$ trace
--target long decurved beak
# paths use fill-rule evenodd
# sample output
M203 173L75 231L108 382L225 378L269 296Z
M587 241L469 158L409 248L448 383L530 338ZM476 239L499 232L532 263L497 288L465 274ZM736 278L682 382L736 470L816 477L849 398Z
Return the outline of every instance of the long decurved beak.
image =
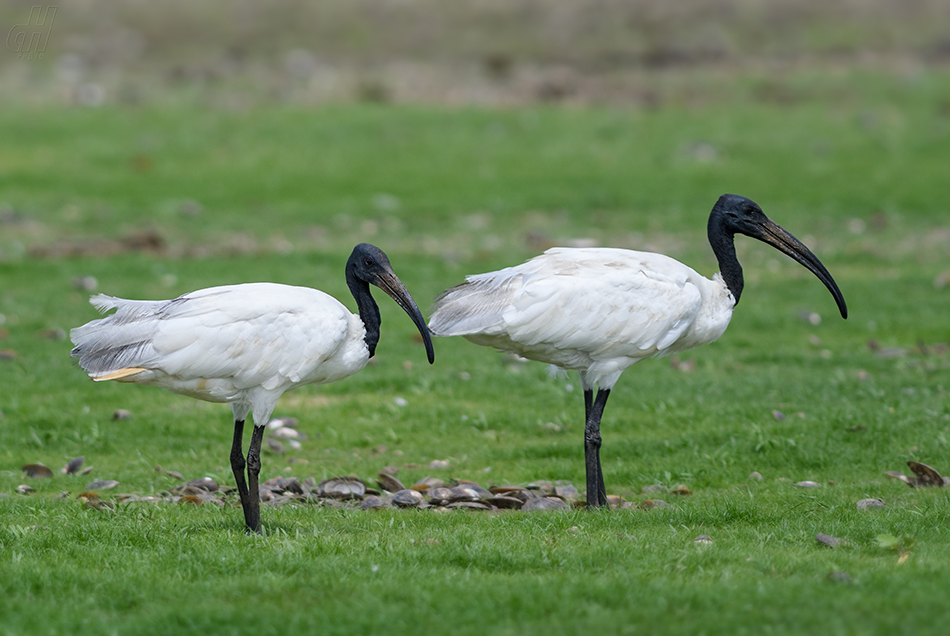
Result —
M410 317L418 329L425 345L428 360L430 364L434 363L434 349L429 330L419 308L403 284L393 271L383 271L378 274L372 282L394 300Z
M842 294L833 278L817 257L802 243L783 228L765 216L765 220L756 226L762 230L760 234L750 236L769 244L792 258L809 270L828 288L834 298L842 317L847 319L847 306Z

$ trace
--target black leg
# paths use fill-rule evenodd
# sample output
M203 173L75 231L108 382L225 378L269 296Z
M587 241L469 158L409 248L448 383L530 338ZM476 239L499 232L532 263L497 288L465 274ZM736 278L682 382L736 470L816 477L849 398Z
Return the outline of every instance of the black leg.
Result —
M600 425L605 405L610 391L609 390L598 390L596 399L592 400L592 391L585 391L586 422L585 435L586 495L588 508L603 507L608 505L599 454L601 444Z
M264 430L264 426L255 426L253 430L247 457L248 487L248 500L245 506L245 516L248 529L259 534L262 533L260 518L260 496L258 479L261 467L260 454Z
M244 420L235 421L234 435L231 448L230 459L231 466L236 482L245 518L246 523L249 529L253 530L249 513L249 495L248 486L245 479L245 462L242 447Z

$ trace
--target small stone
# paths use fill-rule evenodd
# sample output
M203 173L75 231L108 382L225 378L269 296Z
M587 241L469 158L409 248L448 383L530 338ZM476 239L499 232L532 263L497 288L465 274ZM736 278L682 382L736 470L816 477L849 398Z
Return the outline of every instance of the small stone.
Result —
M294 440L303 439L304 435L297 430L291 427L281 426L281 427L274 429L271 434L274 437L286 440Z
M617 495L608 495L607 498L608 507L611 509L620 509L624 501L623 498ZM570 500L574 503L579 503L579 500Z
M673 487L670 492L674 494L683 496L692 494L692 491L685 485L680 484Z
M24 464L21 469L27 477L34 478L50 478L53 474L52 470L40 463Z
M92 276L78 276L73 279L73 284L75 288L81 291L95 291L98 286L98 282L96 278Z
M452 489L441 487L443 488L436 488L430 489L427 493L429 503L436 506L445 505L455 500L453 494Z
M845 572L841 571L834 571L827 574L827 579L832 582L850 585L854 583L853 577L849 574Z
M456 509L479 510L488 511L492 510L492 505L479 501L459 501L451 503L447 506L450 509Z
M35 489L25 484L21 484L16 487L16 493L23 495L28 495L36 491Z
M783 421L785 418L785 414L782 412L778 410L774 410L773 409L772 414L775 420L779 421Z
M299 424L298 418L288 417L279 417L277 418L272 418L267 424L267 428L272 430L280 428L297 428Z
M481 497L479 493L475 489L463 486L458 486L448 490L451 492L451 502L466 501L478 501ZM444 489L435 489L439 491Z
M502 495L493 495L495 496L488 497L484 499L485 502L500 509L520 509L523 505L524 502L520 499Z
M663 500L655 499L645 499L639 506L641 509L648 510L667 507L669 504Z
M576 487L572 485L565 485L563 486L555 486L554 491L555 496L568 501L576 500L582 498Z
M98 480L86 485L86 491L104 490L113 488L117 486L120 482L113 480Z
M422 492L426 492L431 489L445 486L445 482L441 479L429 477L427 476L409 488Z
M875 498L867 498L859 500L856 504L857 510L865 510L871 508L882 508L886 505L883 500Z
M117 409L112 415L112 420L126 420L131 418L132 414L129 410L123 409Z
M190 481L185 485L196 488L209 492L216 492L219 488L219 484L213 479L206 477L202 477Z
M373 510L385 508L385 503L381 497L374 495L369 495L364 498L360 504L360 508L364 510Z
M760 473L756 471L750 473L748 477L748 479L756 481L763 481L763 477L761 473Z
M917 476L916 485L923 487L943 487L945 484L944 478L933 467L911 460L906 463Z
M456 487L460 487L475 491L478 497L485 499L484 498L492 496L492 492L476 483L468 480L457 480Z
M393 475L395 474L389 470L381 471L377 476L377 483L382 490L394 493L405 489L405 486Z
M821 484L817 482L813 481L801 481L795 483L794 486L802 488L820 488Z
M366 485L362 480L356 477L339 477L323 480L317 486L317 491L320 496L343 500L348 499L362 499L365 494Z
M820 543L827 546L832 547L837 547L847 544L843 539L836 537L823 533L818 533L816 536L816 540Z
M70 475L75 474L80 468L84 462L84 456L80 456L73 459L66 464L61 470L62 473Z
M425 499L422 493L415 490L405 489L394 493L392 502L395 506L403 508L413 507L417 507L423 503Z
M567 510L571 508L561 499L554 497L539 497L537 498L529 499L521 508L522 511L538 511L561 510Z
M646 494L653 493L666 492L667 488L660 484L652 484L643 487L642 492Z
M697 544L703 544L708 545L713 543L712 539L709 535L701 534L694 538L693 542Z
M450 468L450 462L447 460L433 460L429 465L429 469L446 469Z

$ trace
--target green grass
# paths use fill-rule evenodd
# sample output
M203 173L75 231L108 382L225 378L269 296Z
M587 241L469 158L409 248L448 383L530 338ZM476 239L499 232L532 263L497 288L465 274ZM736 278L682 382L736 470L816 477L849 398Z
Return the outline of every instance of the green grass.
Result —
M948 496L942 489L912 490L883 476L914 458L949 473L950 403L946 386L950 357L914 348L948 341L949 291L933 284L946 267L947 76L933 72L912 77L799 75L779 87L801 98L777 105L759 80L736 80L731 100L655 110L555 109L494 110L364 106L218 111L185 104L169 109L41 109L0 111L0 316L0 348L16 354L0 361L0 554L0 633L411 633L506 634L535 633L941 633L950 612L940 593L950 582ZM266 537L246 537L236 508L122 504L112 513L83 508L74 497L94 478L118 479L118 492L159 492L174 484L154 466L228 482L229 410L142 386L92 385L69 357L69 342L47 338L45 329L68 329L96 317L73 278L93 275L105 293L141 298L165 298L213 284L265 280L318 287L352 305L342 275L346 255L359 239L380 244L421 306L469 273L515 264L551 243L592 236L600 244L663 250L709 276L715 266L704 237L706 214L718 195L728 190L753 197L778 222L813 245L847 296L851 317L841 321L826 290L803 269L764 246L738 240L748 283L732 324L720 342L688 353L696 369L680 372L664 360L643 362L623 375L606 408L602 457L608 491L639 501L645 485L687 483L693 496L664 495L669 509L500 515L265 507ZM384 324L376 362L349 380L286 394L275 415L296 416L310 439L286 456L265 455L262 477L356 474L370 481L381 467L396 464L405 483L430 474L496 484L560 478L583 484L582 400L575 377L551 378L540 364L520 364L458 339L436 340L437 364L428 366L412 325L392 302L381 299ZM95 469L90 476L26 480L19 465L40 460L55 470L79 454ZM158 253L130 251L114 241L145 228L165 237ZM907 557L878 545L880 534L914 538ZM873 354L868 340L911 351L893 359ZM849 545L830 550L814 541L818 531L845 538ZM881 497L887 508L858 512L856 500ZM698 142L717 150L711 163L693 154ZM201 203L199 214L182 214L185 199ZM449 470L428 470L433 459L450 459ZM821 314L819 326L800 319L802 311ZM22 497L14 489L27 481L38 492ZM117 407L132 411L130 420L111 420ZM796 489L800 480L820 481L821 489ZM693 544L699 533L712 536L712 545Z

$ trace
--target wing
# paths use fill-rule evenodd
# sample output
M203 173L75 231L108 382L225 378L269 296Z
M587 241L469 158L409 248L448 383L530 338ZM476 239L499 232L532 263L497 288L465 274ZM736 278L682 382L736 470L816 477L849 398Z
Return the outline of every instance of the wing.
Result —
M695 318L701 305L701 294L691 279L699 275L681 263L662 255L624 250L554 248L520 266L467 278L467 282L446 292L437 299L430 326L437 335L463 335L479 343L517 352L530 358L561 365L567 352L584 355L588 362L604 357L628 357L637 359L661 354L681 337Z
M72 330L71 337L75 345L72 355L80 358L80 365L95 379L118 379L124 371L153 370L180 380L226 378L238 388L260 386L270 390L285 382L296 383L304 380L346 340L352 324L351 314L341 303L320 291L307 288L262 283L204 289L169 301L132 301L100 295L90 301L102 311L117 308L117 313Z

